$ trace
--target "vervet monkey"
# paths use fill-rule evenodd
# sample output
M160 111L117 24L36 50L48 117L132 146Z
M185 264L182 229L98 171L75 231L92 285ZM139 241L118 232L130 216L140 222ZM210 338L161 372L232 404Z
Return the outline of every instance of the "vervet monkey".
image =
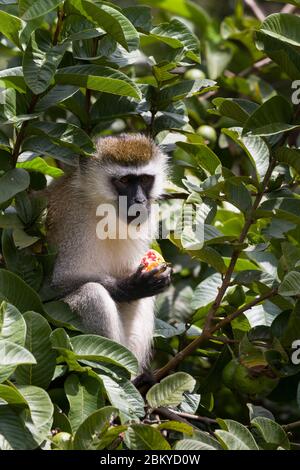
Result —
M47 222L49 243L56 245L58 249L52 280L52 286L59 291L62 298L79 316L86 332L98 334L119 342L133 352L138 359L141 371L147 364L150 353L154 321L154 296L169 286L171 281L171 269L165 265L163 272L158 268L144 273L140 264L142 257L150 247L151 239L143 229L152 213L152 203L162 194L164 182L167 174L167 158L151 140L142 135L123 134L118 137L108 137L99 139L96 145L96 152L93 157L81 159L75 170L50 186L48 192L48 209ZM96 215L104 204L116 209L118 227L124 230L124 226L129 228L136 216L130 215L130 208L138 206L144 214L141 224L142 237L137 238L116 236L100 240L96 232L100 218ZM120 212L120 196L127 197L127 209L125 219Z

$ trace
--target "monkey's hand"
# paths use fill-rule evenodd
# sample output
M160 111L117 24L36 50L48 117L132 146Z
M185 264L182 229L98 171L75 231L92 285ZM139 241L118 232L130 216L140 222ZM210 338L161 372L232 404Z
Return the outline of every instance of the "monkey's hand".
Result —
M142 298L154 296L164 291L171 283L171 279L172 269L165 264L163 264L149 271L144 271L144 265L140 265L135 273L122 280L118 281L116 288L111 294L114 299L119 302L128 302Z

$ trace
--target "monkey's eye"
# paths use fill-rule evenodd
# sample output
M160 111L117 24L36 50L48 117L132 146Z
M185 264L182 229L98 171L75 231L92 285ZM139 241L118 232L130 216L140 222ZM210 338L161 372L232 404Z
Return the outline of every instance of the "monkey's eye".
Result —
M153 176L149 175L144 174L146 175L140 175L140 180L141 184L146 185L147 185L153 182Z
M128 176L123 176L123 177L119 179L119 182L125 185L126 185L129 183L129 179Z

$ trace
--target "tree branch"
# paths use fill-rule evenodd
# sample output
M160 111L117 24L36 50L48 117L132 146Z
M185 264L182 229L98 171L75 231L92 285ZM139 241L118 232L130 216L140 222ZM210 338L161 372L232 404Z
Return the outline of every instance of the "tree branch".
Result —
M256 2L255 0L245 0L246 5L251 9L254 14L260 21L264 21L265 17L265 13L263 11Z
M217 325L213 325L213 321L216 313L220 305L228 287L230 286L231 278L242 249L238 248L233 252L230 263L224 276L223 281L220 287L216 298L207 315L204 327L200 336L194 340L182 350L177 353L166 365L154 373L155 379L159 381L164 377L189 355L195 351L202 343L210 338L214 332L218 330L248 309L265 299L275 295L275 291L272 291L256 299L219 322ZM252 224L253 224L255 212L259 205L263 196L266 187L267 187L274 168L276 165L276 160L272 158L269 163L269 165L264 178L260 186L260 190L257 194L248 215L245 220L243 228L239 238L238 243L241 244L246 240L248 232Z
M300 428L300 421L298 421L285 425L282 426L286 432L290 431L297 428Z

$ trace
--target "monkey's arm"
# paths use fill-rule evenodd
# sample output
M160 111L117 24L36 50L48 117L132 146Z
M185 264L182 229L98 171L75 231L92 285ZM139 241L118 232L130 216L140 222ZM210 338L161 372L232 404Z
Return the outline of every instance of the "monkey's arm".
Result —
M140 265L136 272L124 279L105 279L103 282L104 287L107 289L113 299L117 302L128 302L157 295L166 289L171 284L171 277L172 269L166 266L163 272L161 272L162 267L160 266L148 272L143 272L144 266Z

